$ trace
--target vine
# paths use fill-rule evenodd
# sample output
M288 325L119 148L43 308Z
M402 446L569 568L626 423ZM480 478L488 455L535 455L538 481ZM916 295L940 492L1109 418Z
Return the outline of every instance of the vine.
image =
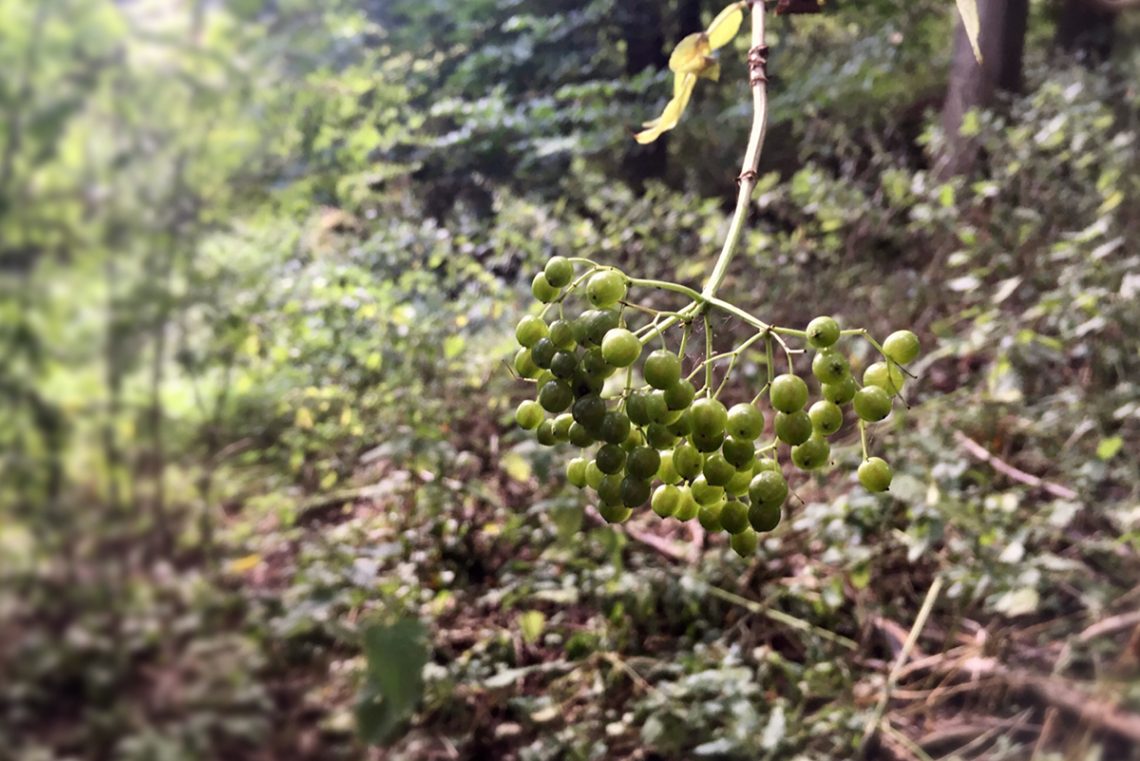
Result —
M790 492L780 457L800 471L815 471L830 465L830 438L841 431L850 413L857 425L863 454L857 478L868 491L887 491L893 475L888 462L869 453L867 426L887 418L909 374L904 367L918 356L918 338L909 330L896 331L880 344L864 328L844 329L830 316L818 316L802 329L773 325L718 297L746 223L767 125L767 56L764 0L746 0L728 5L704 31L687 36L675 49L668 62L675 76L673 96L662 113L633 137L640 143L649 143L677 125L699 78L719 79L720 67L714 52L735 38L748 11L752 20L748 69L754 116L738 182L737 202L721 252L701 291L670 281L631 277L615 268L584 258L554 256L532 280L532 294L544 305L539 313L525 316L516 327L515 373L538 388L536 398L519 404L515 421L546 446L568 443L584 451L567 464L567 479L575 486L594 490L604 519L622 523L647 502L658 516L697 521L707 530L729 532L733 549L744 557L755 551L759 534L777 527ZM719 400L741 358L761 345L767 378L752 400L727 407ZM736 319L753 329L731 351L714 351L713 314ZM880 356L857 382L839 345L842 339L865 340ZM638 289L665 292L688 300L680 309L659 309L631 298ZM811 351L811 375L819 385L819 397L810 404L810 384L796 372L795 357ZM703 356L690 357L690 339L698 325L704 334ZM757 404L767 396L771 421ZM668 348L678 329L681 333L677 349ZM580 310L568 309L572 298L583 302Z

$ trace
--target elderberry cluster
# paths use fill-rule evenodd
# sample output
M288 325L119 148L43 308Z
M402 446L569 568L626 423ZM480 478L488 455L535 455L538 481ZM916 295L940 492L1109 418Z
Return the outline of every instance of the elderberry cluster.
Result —
M886 491L892 479L891 467L881 458L867 456L865 425L886 419L907 377L903 366L918 357L918 339L911 331L896 331L881 346L860 330L843 331L833 317L817 317L802 331L749 322L763 327L731 353L712 355L710 333L705 358L686 376L686 343L692 323L718 300L695 301L680 312L659 312L627 301L630 285L669 286L661 282L633 280L614 268L554 256L532 282L532 294L546 305L541 315L525 315L515 329L520 348L513 362L518 375L537 384L537 398L520 403L515 419L522 428L535 431L538 443L549 446L567 442L584 451L567 464L567 478L575 487L595 490L602 517L619 523L648 502L657 516L699 521L706 530L728 532L732 548L742 556L755 552L759 532L771 531L779 524L789 488L778 459L782 449L797 469L811 472L830 463L830 438L842 429L848 408L858 421L865 455L857 477L869 491ZM730 370L745 349L763 339L768 359L768 381L753 400L725 407L712 385L712 364L731 358ZM847 357L836 347L844 335L869 339L884 358L867 367L860 383L853 377ZM813 352L810 372L819 383L820 397L809 405L810 389L804 378L796 374L785 337L801 338ZM646 345L678 325L684 330L679 350L647 349ZM775 375L773 346L785 350L789 372ZM765 395L771 408L771 440L761 442L768 420L757 404ZM577 293L585 296L581 311L573 312L567 297ZM704 388L697 390L692 379L705 370ZM576 273L575 261L589 265L584 275Z

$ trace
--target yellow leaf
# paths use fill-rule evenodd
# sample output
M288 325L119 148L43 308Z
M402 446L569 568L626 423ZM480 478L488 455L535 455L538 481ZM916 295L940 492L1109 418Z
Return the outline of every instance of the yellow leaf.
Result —
M311 429L314 424L312 414L307 407L301 407L296 412L294 425L298 428L304 430Z
M744 16L743 7L740 3L734 3L720 12L710 25L707 31L707 38L711 49L715 50L723 46L732 40L738 32L742 24Z
M522 636L525 642L532 644L537 641L544 631L545 627L546 619L545 615L539 611L530 610L520 614L518 621Z
M963 25L977 61L981 63L983 59L979 44L980 23L977 6L977 0L956 0L957 8L962 19Z
M260 554L251 554L246 556L232 560L229 564L229 570L234 573L243 573L253 569L262 562Z
M675 48L669 60L669 68L676 73L684 73L700 71L705 65L705 60L711 52L708 36L705 32L698 32L686 36Z
M698 77L707 79L718 82L720 74L720 67L719 62L709 59L710 61L708 66L698 73Z
M646 124L646 129L634 135L635 140L642 145L654 142L663 133L674 128L678 122L691 96L697 77L693 74L686 74L683 82L678 93L666 106L661 116L657 119Z

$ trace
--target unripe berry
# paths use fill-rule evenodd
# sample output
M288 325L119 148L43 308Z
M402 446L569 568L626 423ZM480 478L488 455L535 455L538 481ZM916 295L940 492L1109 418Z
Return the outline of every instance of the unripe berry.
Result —
M543 274L548 283L555 288L561 288L569 284L573 277L574 272L573 265L565 258L561 256L554 256L546 263Z
M543 409L538 403L532 400L526 400L521 403L516 410L515 417L517 424L524 429L529 430L535 429L540 425L544 418Z
M721 487L725 486L736 472L736 468L730 463L726 459L720 452L713 452L706 458L703 469L703 473L706 480L710 485Z
M674 515L681 503L681 491L677 486L666 484L661 484L653 493L651 500L651 507L658 516L664 518Z
M812 374L822 383L838 383L850 375L850 368L846 358L839 352L829 349L818 351L812 361Z
M631 509L620 504L603 503L599 505L598 510L602 517L609 523L621 523L629 519L632 514Z
M646 383L657 389L667 389L678 382L680 378L681 368L680 360L675 354L663 349L658 349L648 355L643 366L643 373Z
M754 440L763 432L764 420L763 413L754 405L747 403L738 403L728 410L726 428L727 432L734 437L750 441Z
M689 409L689 417L694 435L701 435L707 437L712 437L718 434L723 436L728 418L727 411L722 403L715 399L709 398L702 398L695 401Z
M623 504L627 507L634 508L642 505L650 498L650 484L648 480L644 480L631 475L624 478L621 485L621 495Z
M866 369L863 376L863 382L865 386L872 385L881 387L893 396L900 392L905 382L905 377L897 365L881 361L870 364Z
M816 470L826 465L830 456L830 447L826 439L818 435L814 435L805 442L792 448L792 460L795 465L802 470Z
M875 422L885 419L891 412L891 398L885 390L878 386L865 386L856 393L852 403L856 414L862 419L869 422Z
M625 276L613 269L606 269L595 273L587 281L586 292L588 300L596 307L601 308L612 306L624 298L627 288Z
M859 388L853 377L848 376L836 383L824 383L821 388L822 394L826 400L834 403L838 405L843 405L851 402Z
M723 499L709 504L702 505L698 514L698 520L700 524L706 531L713 532L719 532L723 528L720 521L721 512L725 503Z
M535 315L525 315L517 324L515 333L518 343L525 348L530 348L540 339L548 336L548 327L545 321L541 318Z
M756 504L770 504L781 505L788 496L788 486L782 474L778 471L766 470L760 472L752 479L749 490L749 495L752 502Z
M885 355L896 362L905 365L917 358L920 348L919 340L913 332L908 330L901 330L890 334L883 343L883 350Z
M581 489L585 487L587 483L586 478L587 460L581 457L577 457L569 461L566 472L568 482L577 488Z
M858 470L858 477L861 484L870 492L882 492L887 490L891 483L893 475L890 465L884 460L878 457L871 457L862 463Z
M828 316L820 316L813 319L808 325L806 329L809 344L816 348L825 348L835 344L840 335L840 327L836 320Z
M642 346L640 342L632 332L624 328L613 328L604 335L601 347L603 357L608 364L620 368L627 367L633 364L641 354Z
M755 532L767 532L775 529L778 525L782 516L781 503L770 502L766 503L754 503L749 508L748 516L749 522Z
M732 535L730 542L731 549L743 558L748 558L755 554L758 544L758 536L752 528L748 528L743 531Z
M729 500L725 504L720 513L720 521L723 529L731 534L736 534L740 533L749 527L748 514L748 507L741 502L736 500Z
M695 390L693 384L686 379L680 378L677 382L665 389L663 395L668 408L675 411L687 409L693 402L695 395Z
M538 395L538 403L546 410L552 413L559 413L568 409L574 401L574 395L570 388L564 381L552 380L542 386Z
M626 453L624 449L614 444L606 444L599 449L596 455L595 461L599 470L608 475L619 473L625 465L626 459Z
M801 409L791 413L780 412L776 415L774 428L777 436L781 441L793 445L801 444L809 439L814 429L809 415Z
M826 400L819 400L810 407L808 413L814 428L821 435L830 436L839 430L843 422L843 412L837 404Z
M559 295L560 289L549 283L543 273L537 273L532 281L531 290L534 297L539 301L545 303L553 302Z
M781 412L790 413L802 410L808 398L808 389L806 383L799 376L792 374L783 374L773 379L769 393L772 407Z

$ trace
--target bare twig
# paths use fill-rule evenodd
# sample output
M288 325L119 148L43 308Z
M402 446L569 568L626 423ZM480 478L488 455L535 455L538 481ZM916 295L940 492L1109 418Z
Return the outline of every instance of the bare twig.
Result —
M1078 496L1077 492L1067 487L1047 481L1019 469L999 458L980 444L959 431L954 431L954 438L966 452L977 459L990 465L997 471L1010 478L1023 484L1042 489L1056 498L1068 500L1075 500Z
M1082 631L1077 638L1080 643L1085 644L1100 636L1112 633L1135 626L1140 626L1140 610L1130 612L1109 617L1091 625Z

